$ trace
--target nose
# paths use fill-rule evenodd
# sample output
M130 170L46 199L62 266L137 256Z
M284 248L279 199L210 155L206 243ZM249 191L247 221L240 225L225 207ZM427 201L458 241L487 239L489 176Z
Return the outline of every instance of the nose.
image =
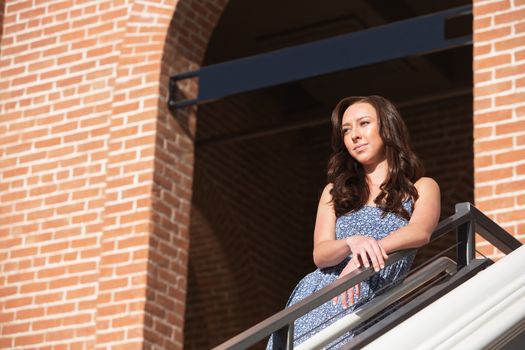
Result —
M358 130L358 128L352 128L351 133L351 138L354 143L358 141L360 138L360 134Z

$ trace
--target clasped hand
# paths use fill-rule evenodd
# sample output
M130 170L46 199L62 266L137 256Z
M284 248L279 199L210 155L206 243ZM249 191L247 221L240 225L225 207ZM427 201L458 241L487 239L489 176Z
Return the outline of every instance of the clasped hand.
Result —
M376 272L385 267L385 260L388 256L377 240L366 236L353 236L346 238L346 242L351 251L352 257L340 274L338 278L340 278L348 274L362 266L366 268L372 264ZM339 296L334 297L332 301L334 305L336 305L340 296L341 301L344 308L355 304L360 294L360 284L358 284L344 292Z

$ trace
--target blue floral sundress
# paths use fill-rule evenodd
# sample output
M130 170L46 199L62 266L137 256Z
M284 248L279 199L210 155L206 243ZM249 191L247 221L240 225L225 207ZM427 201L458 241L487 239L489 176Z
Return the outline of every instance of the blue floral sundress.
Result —
M408 273L415 256L415 252L388 266L361 283L360 294L355 304L345 309L340 302L336 305L329 301L296 320L294 326L294 347L342 317L352 312L376 296L377 292L386 286L400 283ZM364 206L360 209L339 217L336 222L336 239L343 239L356 235L363 235L379 240L387 236L392 232L408 224L407 220L393 213L388 213L382 218L383 210L374 206ZM286 307L293 305L311 294L335 281L352 256L349 256L336 266L316 270L303 278L297 285L288 300ZM363 330L372 323L365 324L343 335L327 346L326 349L336 349L351 339L357 333ZM411 214L413 209L411 201L405 201L402 206ZM267 345L267 350L273 349L273 340L271 336Z

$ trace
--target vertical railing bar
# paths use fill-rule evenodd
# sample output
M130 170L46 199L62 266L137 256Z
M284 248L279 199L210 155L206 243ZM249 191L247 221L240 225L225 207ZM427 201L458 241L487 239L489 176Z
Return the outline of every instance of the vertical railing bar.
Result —
M295 320L292 321L274 333L269 336L273 338L273 349L282 350L293 350L294 336L294 324Z
M289 350L293 350L294 342L294 322L293 322L288 325L287 337L286 344L286 349Z
M466 261L467 265L469 265L475 257L475 226L476 228L474 216L471 216L471 220L468 225L467 233L466 252Z
M470 203L458 203L455 207L456 213L461 212L469 212L469 220L456 228L457 241L459 244L457 248L457 262L459 267L467 266L474 259L475 245L475 219L472 213Z

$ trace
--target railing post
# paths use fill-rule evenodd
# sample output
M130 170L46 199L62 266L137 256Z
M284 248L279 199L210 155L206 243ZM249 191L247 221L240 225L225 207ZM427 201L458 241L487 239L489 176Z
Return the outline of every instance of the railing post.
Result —
M287 338L286 345L286 350L293 350L294 344L294 325L293 323L289 325L288 326Z
M474 216L470 214L470 220L463 224L457 227L456 232L458 245L457 248L457 261L458 267L469 265L474 258L475 246L475 225ZM457 203L455 208L456 213L461 212L471 212L471 204L467 202L463 203Z
M294 325L295 324L291 323L275 332L272 336L273 338L273 350L293 350L294 334Z

